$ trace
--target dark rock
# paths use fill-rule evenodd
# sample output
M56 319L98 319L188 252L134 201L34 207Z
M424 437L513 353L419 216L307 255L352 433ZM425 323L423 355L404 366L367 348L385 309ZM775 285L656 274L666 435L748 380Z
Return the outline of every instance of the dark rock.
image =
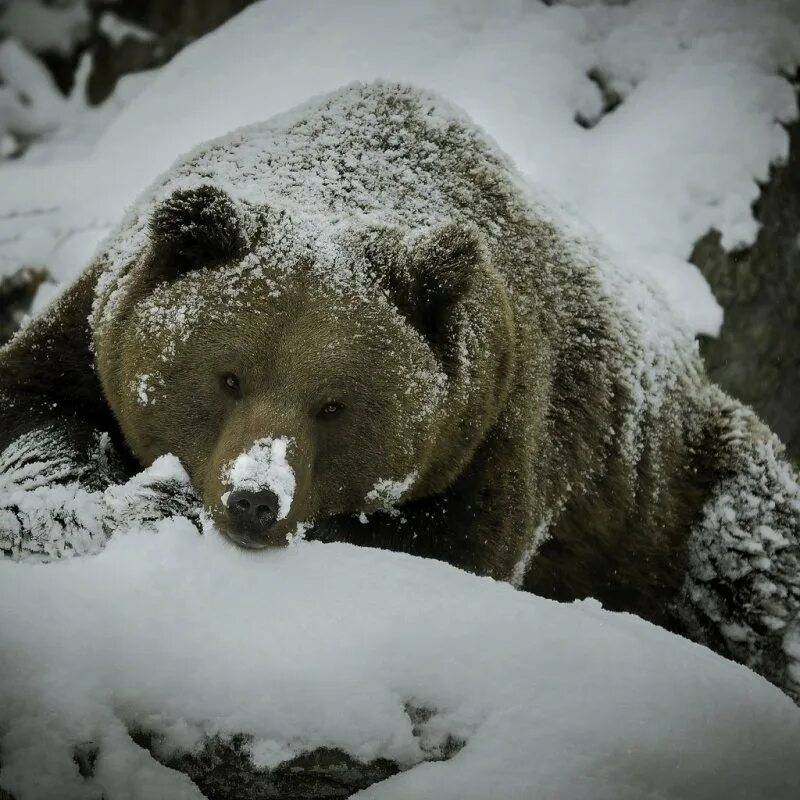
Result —
M747 249L727 253L721 246L719 233L712 230L695 245L691 260L699 267L724 310L724 320L719 338L701 337L701 350L710 376L727 391L753 407L784 442L791 457L800 463L800 120L788 126L790 151L787 163L774 167L753 210L762 227L754 245Z
M229 739L217 737L209 739L198 753L162 758L159 754L156 739L148 733L131 734L136 742L150 751L156 758L167 766L187 774L209 800L265 800L272 797L281 800L322 800L326 798L346 798L358 791L398 773L398 765L385 759L378 759L365 763L359 762L338 749L321 748L305 753L270 770L254 767L248 752L249 737L240 734Z
M10 275L0 277L0 346L10 339L14 332L18 328L23 316L29 309L36 291L40 284L46 280L48 274L45 270L26 267L18 270Z

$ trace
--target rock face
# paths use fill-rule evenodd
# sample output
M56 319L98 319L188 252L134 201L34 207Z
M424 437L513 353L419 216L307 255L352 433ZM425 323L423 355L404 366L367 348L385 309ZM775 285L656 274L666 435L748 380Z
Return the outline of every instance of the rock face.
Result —
M701 338L701 349L710 377L727 391L754 408L784 442L791 458L800 463L800 121L789 126L790 151L787 163L774 167L755 207L755 213L762 226L755 244L749 249L728 253L721 248L719 232L711 231L697 243L691 260L700 268L724 310L724 321L719 338Z
M92 46L94 61L92 73L87 88L88 98L92 104L101 103L113 90L119 78L130 73L161 66L192 41L215 29L254 1L252 0L177 0L166 3L161 0L122 0L122 2L101 2L96 4L97 21ZM114 14L110 18L123 24L103 24L103 14Z
M349 797L356 792L396 774L399 770L397 765L385 759L379 759L363 764L337 749L321 748L301 755L271 770L255 768L247 750L247 736L238 736L227 742L216 739L208 740L198 753L158 759L167 766L187 774L209 800L252 800L256 798L277 798L281 800L319 800ZM136 735L137 742L153 752L151 738L145 734Z
M28 310L39 285L46 280L47 275L44 270L31 268L22 268L7 276L0 276L0 345L8 341L19 326L24 315Z

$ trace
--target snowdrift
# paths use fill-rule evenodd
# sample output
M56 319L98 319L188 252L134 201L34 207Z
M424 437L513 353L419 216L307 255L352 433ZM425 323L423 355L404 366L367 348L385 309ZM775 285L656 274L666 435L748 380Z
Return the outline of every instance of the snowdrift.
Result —
M140 530L117 535L99 555L45 564L0 563L0 693L3 761L0 784L19 800L62 798L200 798L202 793L183 775L166 768L132 741L127 730L149 731L160 759L198 748L205 736L245 733L254 768L272 768L306 749L338 747L362 762L381 757L397 762L404 771L356 796L368 798L571 799L796 798L800 780L800 710L777 690L746 669L631 616L603 611L595 601L559 605L433 561L349 546L300 543L285 551L255 554L235 550L211 530L201 537L185 519L162 521L157 533ZM81 777L73 754L97 751L92 777Z

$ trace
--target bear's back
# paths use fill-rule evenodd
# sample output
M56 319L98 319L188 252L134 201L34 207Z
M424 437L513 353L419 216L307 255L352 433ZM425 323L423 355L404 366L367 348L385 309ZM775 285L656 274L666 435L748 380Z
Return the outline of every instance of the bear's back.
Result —
M416 229L453 219L478 225L490 246L526 218L523 198L514 185L514 168L502 152L458 109L434 94L399 84L379 83L350 85L326 97L312 99L302 107L203 144L178 161L138 202L110 242L112 261L118 267L146 243L148 217L154 205L177 191L211 183L237 201L288 215L294 226L294 235L308 242L326 238L330 230L359 218Z

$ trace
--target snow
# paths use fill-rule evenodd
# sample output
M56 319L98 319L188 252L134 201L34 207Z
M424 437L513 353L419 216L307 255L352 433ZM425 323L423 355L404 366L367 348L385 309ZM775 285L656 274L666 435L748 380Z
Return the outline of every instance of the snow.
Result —
M5 0L0 10L0 33L17 39L27 47L36 52L51 51L67 56L73 52L75 45L88 38L91 16L86 0L61 0L61 2L49 2L45 0Z
M155 376L148 374L140 374L134 382L132 387L136 395L138 401L141 405L145 406L152 402L152 395L153 389L152 382Z
M25 138L31 138L55 129L63 118L66 102L59 92L50 74L41 62L13 39L0 42L0 79L3 84L0 88L0 137L14 136Z
M217 536L201 536L184 520L161 521L158 532L135 530L113 539L100 555L48 565L0 562L0 707L4 708L2 785L20 800L38 798L201 797L183 777L160 767L128 738L126 726L135 722L156 734L158 752L187 751L203 734L249 732L258 762L268 767L306 748L333 744L364 760L382 756L398 760L408 771L358 795L367 798L530 799L532 786L541 800L581 797L621 800L766 797L791 800L800 784L800 711L774 688L747 670L629 615L605 613L594 600L565 606L514 591L507 585L475 577L440 563L351 546L302 543L285 551L253 554L237 550ZM98 749L95 779L82 780L73 761L73 747ZM421 764L436 755L449 737L465 745L451 760ZM408 709L427 709L430 717L415 728Z
M513 586L518 589L522 587L526 575L532 560L542 545L547 539L549 535L549 528L553 519L553 513L548 513L533 531L527 544L518 561L514 566L509 582Z
M88 158L39 167L26 161L4 169L8 189L0 199L6 269L25 263L48 263L55 238L88 225L109 229L146 183L197 142L265 118L356 79L401 79L437 90L461 106L500 143L524 172L574 206L640 269L661 283L676 310L698 331L716 332L721 313L696 269L686 262L693 244L711 225L721 230L725 245L747 244L757 232L750 206L771 162L786 156L787 136L777 121L789 121L796 113L793 89L778 73L800 63L800 8L790 0L673 0L642 0L628 4L577 3L548 6L514 0L429 3L423 0L389 4L355 0L334 4L309 0L301 8L288 0L272 0L251 6L220 29L184 50L158 74L149 90L123 108ZM600 90L586 74L599 69L623 99L617 110L603 116ZM24 223L3 217L47 208L52 210ZM574 123L576 115L597 122L587 130ZM17 243L21 225L36 242ZM85 241L84 264L91 254L91 242Z
M105 11L101 16L98 24L98 28L109 40L114 45L119 45L127 39L133 39L140 42L145 42L152 41L155 37L152 31L123 19L110 11Z
M370 503L374 503L376 508L381 508L385 510L392 510L395 506L411 488L418 478L418 473L414 471L407 475L404 479L399 481L387 479L379 479L367 494L365 500Z
M296 483L294 472L287 458L289 450L293 444L293 440L286 437L266 437L255 441L248 451L239 455L223 469L223 481L230 487L230 491L243 490L250 490L254 491L268 489L275 493L278 499L278 509L277 520L283 519L288 515L294 495ZM225 495L222 502L227 504Z

